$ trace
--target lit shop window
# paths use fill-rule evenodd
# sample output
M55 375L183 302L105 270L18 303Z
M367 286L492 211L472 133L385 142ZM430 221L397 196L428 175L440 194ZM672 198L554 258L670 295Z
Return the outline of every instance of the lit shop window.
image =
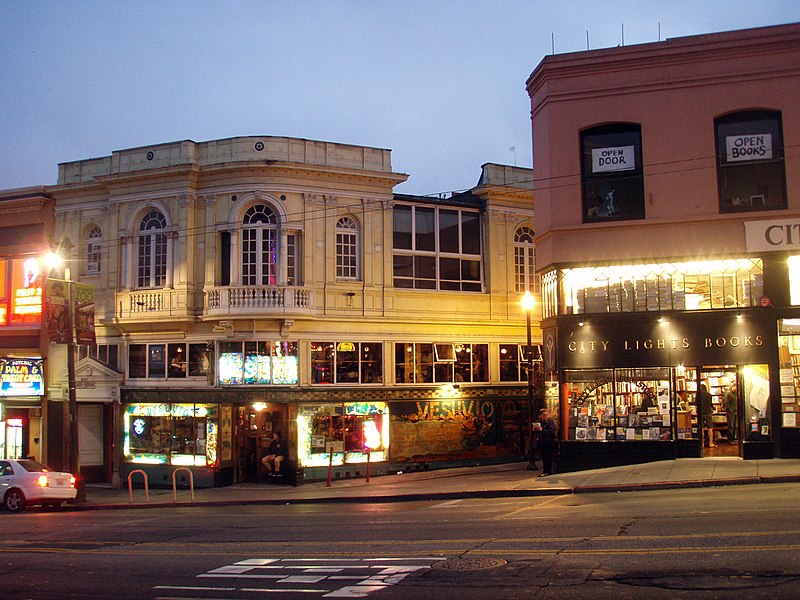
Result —
M720 213L785 209L787 204L781 113L774 111L743 111L715 119L717 155L717 167Z
M123 420L124 436L123 441L125 462L137 464L162 464L186 466L214 466L217 462L218 429L219 423L219 409L218 405L176 404L164 403L162 404L130 404L125 406Z
M294 385L298 383L298 351L296 342L268 341L234 341L219 343L218 380L219 385Z
M206 343L195 344L179 343L159 344L130 344L128 352L128 377L134 379L142 378L155 379L184 379L188 377L207 377L210 367L210 354ZM98 346L99 355L103 356L100 352L103 346Z
M624 441L672 441L674 414L672 408L672 392L669 369L629 369L570 371L564 373L569 396L569 439L579 441L611 440Z
M42 315L42 293L43 277L42 266L38 258L20 258L22 259L0 260L0 326L9 325L19 325L40 324ZM9 272L11 277L10 288L7 279Z
M395 379L397 383L465 383L488 382L488 344L434 343L395 343Z
M368 462L367 452L371 462L385 461L388 455L389 443L389 411L385 402L356 402L339 404L314 404L300 405L297 418L298 430L298 458L301 466L307 467L320 466L328 466L333 453L333 464L337 465Z
M763 267L761 259L730 259L674 263L612 266L564 269L559 272L559 281L562 292L564 314L639 312L670 310L700 310L734 308L757 306L763 294Z
M311 366L312 370L311 379L314 384L371 384L382 383L382 344L378 342L356 342L341 341L337 342L311 342Z

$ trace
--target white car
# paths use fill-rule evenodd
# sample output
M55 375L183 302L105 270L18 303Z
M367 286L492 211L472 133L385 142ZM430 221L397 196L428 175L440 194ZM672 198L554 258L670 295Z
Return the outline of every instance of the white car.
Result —
M66 501L76 499L77 491L75 485L75 477L69 473L53 471L43 464L37 461L29 459L0 459L0 498L4 507L11 512L17 512L30 505L58 506Z

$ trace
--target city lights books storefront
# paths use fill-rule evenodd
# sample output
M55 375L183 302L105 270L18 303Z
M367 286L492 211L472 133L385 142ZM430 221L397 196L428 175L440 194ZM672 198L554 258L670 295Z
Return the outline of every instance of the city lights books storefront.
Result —
M666 318L652 313L629 315L575 315L558 317L558 326L544 329L545 370L557 374L559 386L550 388L559 396L549 400L558 406L561 443L559 469L566 471L685 457L739 455L748 458L777 457L781 405L771 400L779 396L778 339L775 317L768 309L750 309L747 314L679 313Z

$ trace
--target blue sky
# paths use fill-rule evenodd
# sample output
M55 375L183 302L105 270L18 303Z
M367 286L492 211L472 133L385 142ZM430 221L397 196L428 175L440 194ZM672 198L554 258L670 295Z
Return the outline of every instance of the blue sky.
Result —
M586 50L587 32L591 49L631 44L661 39L800 21L800 3L795 0L589 1L490 0L238 1L56 1L4 0L0 5L0 189L56 183L59 162L109 155L114 150L186 139L201 141L244 135L290 136L392 149L393 169L411 175L396 192L431 195L475 186L484 162L531 166L531 133L525 80L546 54Z

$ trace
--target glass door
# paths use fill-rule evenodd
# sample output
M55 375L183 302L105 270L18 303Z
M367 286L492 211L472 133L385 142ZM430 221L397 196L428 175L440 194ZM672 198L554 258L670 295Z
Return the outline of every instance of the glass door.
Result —
M738 418L741 405L736 366L721 366L719 367L703 367L699 372L697 399L698 428L702 428L703 456L739 456L739 431Z

